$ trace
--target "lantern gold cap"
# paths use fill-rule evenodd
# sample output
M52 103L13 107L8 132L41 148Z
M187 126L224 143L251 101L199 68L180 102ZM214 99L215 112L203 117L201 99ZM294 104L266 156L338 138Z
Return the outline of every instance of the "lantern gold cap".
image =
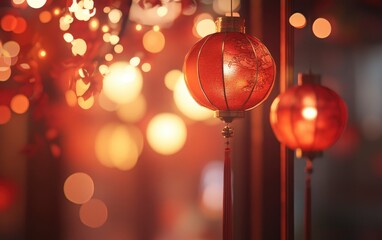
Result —
M318 74L314 74L310 72L308 74L304 73L298 73L298 85L300 85L308 83L320 84L321 82L321 76Z
M215 22L217 32L238 32L245 33L245 21L243 18L235 16L226 16L224 17L218 17Z
M228 123L232 122L234 118L243 118L245 114L245 112L243 111L230 111L218 110L214 112L214 116L217 118L218 118L227 123Z

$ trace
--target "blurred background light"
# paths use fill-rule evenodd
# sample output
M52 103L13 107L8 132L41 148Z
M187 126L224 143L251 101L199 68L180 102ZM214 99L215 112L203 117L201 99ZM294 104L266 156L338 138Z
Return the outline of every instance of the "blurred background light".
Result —
M174 100L176 105L181 112L190 119L200 121L208 119L213 117L213 111L210 110L204 107L199 105L194 99L189 92L183 77L182 77L177 81L173 94Z
M223 207L223 186L224 166L223 162L219 161L210 161L204 168L202 172L201 179L201 198L202 208L205 214L210 217L215 218L220 217Z
M86 99L82 98L84 97L79 97L77 101L79 106L83 109L86 110L90 109L94 104L94 96L92 96Z
M78 172L72 174L65 180L63 189L64 191L65 197L70 201L76 204L82 204L88 202L92 197L94 193L94 184L93 179L87 174L82 172Z
M215 22L211 19L203 19L198 22L196 26L196 31L199 37L203 38L204 37L208 35L216 32L216 27Z
M330 23L327 19L323 18L318 18L313 22L312 29L312 30L314 34L317 38L326 38L331 34L332 28Z
M29 100L25 95L21 94L17 94L11 99L10 106L13 111L14 112L19 114L23 114L24 113L28 110L29 106Z
M175 86L179 80L183 80L184 77L182 71L181 71L177 69L173 69L166 73L165 78L164 76L164 81L165 85L168 89L173 91L175 88Z
M110 21L110 22L115 24L119 22L122 16L122 11L118 9L113 9L108 13L108 17Z
M0 105L0 125L5 124L10 121L11 117L11 111L8 106L2 105Z
M164 155L169 155L173 154L177 152L184 146L186 139L187 135L187 131L186 126L184 122L181 118L174 114L170 113L162 113L157 115L151 119L148 125L146 134L148 142L152 149L158 153Z
M74 56L80 55L81 56L85 55L85 54L87 50L87 43L82 39L73 39L75 40L71 41L72 47L72 52Z
M306 19L304 15L298 12L297 12L293 14L292 14L289 19L289 22L293 27L298 28L304 28L306 25Z
M223 15L226 13L232 12L231 11L231 1L232 3L232 10L234 11L238 11L240 7L240 0L234 0L230 1L224 0L213 0L213 10L217 13L221 15Z
M121 170L129 170L133 168L136 164L141 153L143 149L143 137L139 129L135 127L131 126L128 127L122 124L114 123L109 123L101 128L98 133L96 137L95 144L95 153L98 160L101 164L107 167L113 167L117 168Z
M47 1L48 0L26 0L27 4L32 8L38 9L43 7Z
M116 62L109 66L109 73L104 78L103 93L111 100L116 103L120 104L124 104L128 103L132 101L140 94L143 84L142 75L139 69L138 69L126 62Z
M152 53L158 53L162 51L165 46L165 38L162 32L153 30L148 30L144 35L142 40L144 48L149 52Z
M150 72L151 70L151 64L149 63L143 63L141 66L142 71L145 72Z
M108 209L104 202L98 199L91 199L91 200L87 202L80 207L79 214L81 222L85 225L92 228L98 228L105 224L107 220L108 216Z
M145 96L141 94L136 98L132 102L120 105L118 108L116 113L120 120L125 121L123 122L131 123L140 121L144 116L146 113L147 109L147 105L146 101Z
M39 14L39 18L40 22L45 23L46 23L50 22L52 18L52 14L48 11L43 11Z

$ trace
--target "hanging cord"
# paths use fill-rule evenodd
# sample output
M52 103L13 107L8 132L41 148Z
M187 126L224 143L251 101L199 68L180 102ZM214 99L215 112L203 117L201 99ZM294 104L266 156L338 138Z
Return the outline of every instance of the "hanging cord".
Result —
M223 127L222 134L226 141L224 165L224 178L223 201L223 240L232 240L232 198L231 165L231 161L230 156L231 152L229 139L233 136L233 131L228 122L224 128Z
M312 159L307 157L306 161L306 165L305 170L306 174L305 185L305 204L304 223L304 230L305 228L304 236L304 240L310 240L311 238L311 178L313 170Z

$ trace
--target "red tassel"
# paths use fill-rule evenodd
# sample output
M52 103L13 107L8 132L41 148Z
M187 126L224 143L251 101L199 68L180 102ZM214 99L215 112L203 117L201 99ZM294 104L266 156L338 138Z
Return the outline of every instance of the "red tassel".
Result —
M223 240L232 240L232 193L231 172L231 165L230 152L230 148L227 146L225 149L224 173L224 179L223 200Z
M312 166L312 162L309 158L306 161L306 165L305 172L306 170L305 189L305 205L304 222L304 226L305 230L304 235L304 240L310 240L311 238L311 182Z

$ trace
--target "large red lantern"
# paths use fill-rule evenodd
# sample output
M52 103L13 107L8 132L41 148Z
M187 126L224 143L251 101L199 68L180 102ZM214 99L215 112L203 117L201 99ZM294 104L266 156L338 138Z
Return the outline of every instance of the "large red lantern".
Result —
M344 130L347 119L347 112L345 103L335 92L330 89L319 84L320 80L320 76L311 74L298 74L298 86L293 87L278 96L271 105L270 120L272 128L278 140L283 143L288 147L296 151L296 156L306 158L306 166L305 170L306 174L305 185L305 189L304 240L311 240L311 175L313 171L312 160L317 156L321 155L322 151L333 145L338 139Z
M189 90L194 99L201 105L215 111L215 115L227 122L231 122L234 117L244 117L244 111L252 109L264 101L270 93L274 83L276 66L273 59L267 48L257 38L245 33L244 19L237 17L221 17L216 20L217 32L207 36L197 42L190 50L185 58L184 67L184 71L186 83Z
M195 100L201 105L215 111L215 116L223 120L226 124L222 132L223 136L227 139L225 151L224 170L223 213L223 240L232 240L232 219L231 166L229 142L229 138L233 135L233 131L228 124L235 118L244 117L245 111L252 109L262 103L270 93L274 83L276 69L274 61L268 50L259 40L252 36L245 33L244 18L232 17L219 17L216 22L217 32L203 38L194 45L185 57L184 68L184 73L187 87Z

